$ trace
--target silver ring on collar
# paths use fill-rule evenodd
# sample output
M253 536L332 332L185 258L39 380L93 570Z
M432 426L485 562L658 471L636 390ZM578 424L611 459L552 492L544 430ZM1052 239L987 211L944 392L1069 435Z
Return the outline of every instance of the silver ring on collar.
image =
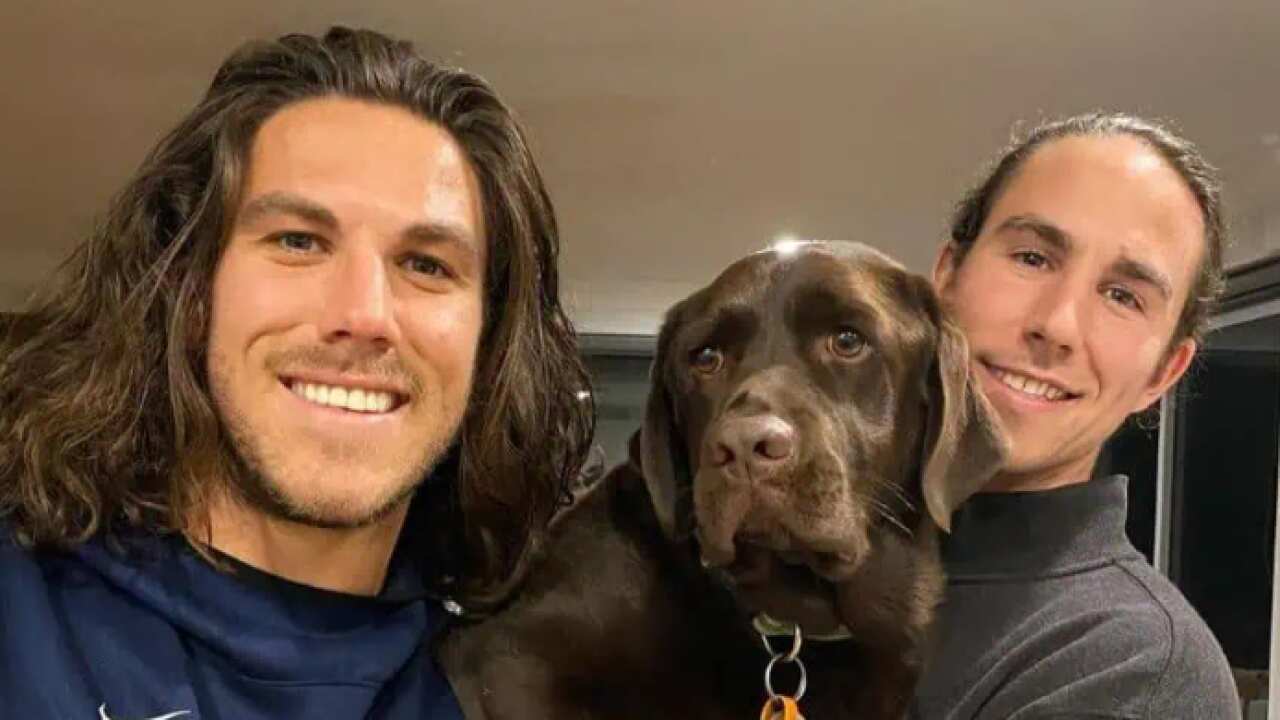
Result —
M799 671L799 679L796 690L790 697L798 703L804 696L807 686L807 674L803 662L797 657L789 659L786 654L774 654L767 665L764 674L765 688L771 700L780 696L774 689L771 676L774 668L779 661L786 663L794 663Z
M798 624L792 624L792 645L789 651L784 654L774 650L770 643L769 636L763 632L759 633L767 653L773 658L782 658L787 662L791 662L796 661L801 650L803 642L802 634Z

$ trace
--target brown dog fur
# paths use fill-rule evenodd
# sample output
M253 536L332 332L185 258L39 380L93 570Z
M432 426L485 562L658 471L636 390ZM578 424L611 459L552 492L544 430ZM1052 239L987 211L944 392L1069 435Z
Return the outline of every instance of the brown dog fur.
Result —
M500 614L452 629L438 654L469 718L755 718L765 698L762 680L767 657L750 620L759 613L800 625L808 635L846 629L853 639L805 644L808 690L801 707L811 718L901 718L925 658L929 624L943 587L936 537L956 506L990 479L1008 451L992 413L969 382L967 348L960 333L943 317L928 282L866 246L811 244L786 252L761 252L735 263L710 285L672 308L659 336L646 419L630 462L615 469L555 522L550 538L521 593Z

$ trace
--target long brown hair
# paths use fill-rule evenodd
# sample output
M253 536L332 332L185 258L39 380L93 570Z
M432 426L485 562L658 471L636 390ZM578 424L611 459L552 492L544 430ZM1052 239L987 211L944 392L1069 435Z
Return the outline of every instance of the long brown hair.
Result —
M474 74L426 61L410 45L370 31L334 28L321 38L295 34L240 48L221 66L203 100L146 158L87 242L78 247L0 340L0 512L18 541L31 546L68 547L97 535L128 529L182 533L200 543L188 519L199 516L217 473L226 467L227 441L204 372L212 277L236 206L252 139L263 122L282 107L305 98L337 95L401 106L447 129L467 154L480 181L489 244L484 329L470 404L457 444L415 498L405 535L439 577L456 577L449 592L480 607L498 602L509 592L586 453L594 425L587 376L558 296L558 232L554 212L520 126L491 88Z

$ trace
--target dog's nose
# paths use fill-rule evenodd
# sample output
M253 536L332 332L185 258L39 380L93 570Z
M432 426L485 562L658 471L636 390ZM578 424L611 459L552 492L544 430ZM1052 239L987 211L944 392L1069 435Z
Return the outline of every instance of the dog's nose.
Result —
M713 439L711 460L714 465L727 471L756 479L768 477L777 472L794 453L795 443L795 432L791 425L777 416L770 415L733 418L722 423Z

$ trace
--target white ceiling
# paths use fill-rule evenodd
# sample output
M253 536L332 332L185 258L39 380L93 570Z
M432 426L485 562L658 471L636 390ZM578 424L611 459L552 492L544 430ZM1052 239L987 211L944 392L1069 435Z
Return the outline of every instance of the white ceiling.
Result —
M369 26L413 39L425 53L486 75L526 120L562 220L567 299L580 329L592 332L651 332L667 305L707 281L728 261L783 234L868 241L923 271L944 232L949 209L1019 122L1104 107L1172 118L1224 171L1237 244L1228 257L1236 264L1280 251L1280 2L1205 2L1201 0L1095 0L1011 2L736 0L465 2L311 0L292 4L237 0L198 3L9 0L0 11L0 217L7 232L0 244L0 309L14 309L80 237L152 143L198 99L223 56L244 39L323 29L332 22Z

